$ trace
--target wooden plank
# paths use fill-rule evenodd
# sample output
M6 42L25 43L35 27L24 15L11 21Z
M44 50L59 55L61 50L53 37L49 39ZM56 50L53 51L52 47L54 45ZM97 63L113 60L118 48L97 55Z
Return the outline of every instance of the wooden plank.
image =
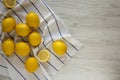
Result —
M119 78L120 72L120 0L45 0L46 2L53 10L65 23L68 27L69 31L73 36L84 44L84 48L83 48L79 51L77 55L76 55L62 68L60 72L58 72L55 78L55 80L120 80L120 76Z

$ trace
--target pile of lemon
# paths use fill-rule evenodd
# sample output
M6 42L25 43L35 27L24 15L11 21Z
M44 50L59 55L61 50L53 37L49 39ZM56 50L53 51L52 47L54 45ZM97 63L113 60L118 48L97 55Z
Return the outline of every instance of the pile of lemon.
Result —
M40 19L38 15L34 12L29 12L26 16L26 23L16 23L16 22L15 18L11 17L5 18L2 22L2 30L3 32L7 32L8 33L13 31L14 29L16 33L16 34L21 37L28 37L28 42L21 41L16 43L11 39L9 38L3 41L2 46L2 50L5 55L8 56L8 57L13 55L14 53L14 52L19 55L24 57L25 56L29 55L29 54L31 51L30 45L36 47L41 44L42 44L42 39L43 41L41 34L35 30L40 26ZM60 56L64 55L67 51L67 46L64 41L60 40L55 40L52 44L52 48L55 53ZM34 57L29 57L25 62L25 66L26 70L30 71L28 72L33 72L37 70L39 65L38 64L38 60ZM40 50L38 53L37 57L38 57L40 62L47 62L50 58L50 52L48 50L44 49L45 50ZM6 2L9 2L9 0L4 0L4 3L6 3L6 6L10 8Z
M42 37L40 33L34 30L37 29L39 27L40 23L40 19L38 15L34 12L29 12L26 16L26 23L16 23L16 22L15 18L11 17L5 18L2 22L2 31L5 32L9 33L10 32L14 30L15 30L16 34L19 36L24 37L28 37L28 41L30 42L25 42L21 41L16 43L11 39L9 38L5 40L2 44L2 50L6 55L6 56L10 57L9 56L13 55L14 52L19 55L24 57L25 56L29 55L29 54L31 51L30 44L31 46L35 46L35 47L41 44L42 40ZM30 57L26 60L25 65L26 69L30 72L35 72L33 71L37 70L38 66L38 62L36 58L34 57ZM48 60L47 58L46 61ZM47 54L49 54L48 52Z
M33 12L31 12L27 14L26 17L26 23L20 23L16 24L16 20L12 17L5 18L2 22L2 31L5 32L9 33L10 32L14 30L15 30L15 31L17 35L23 37L27 37L28 35L28 40L31 45L34 46L39 46L37 45L41 44L42 38L41 34L38 32L33 30L32 28L38 28L38 27L40 24L40 20L39 16L35 13ZM14 44L13 40L9 39L8 39L4 41L2 45L3 52L8 56L11 56L13 53L15 49L15 51L16 53L22 56L25 56L29 54L31 49L30 48L28 44L24 42L19 42L15 44Z

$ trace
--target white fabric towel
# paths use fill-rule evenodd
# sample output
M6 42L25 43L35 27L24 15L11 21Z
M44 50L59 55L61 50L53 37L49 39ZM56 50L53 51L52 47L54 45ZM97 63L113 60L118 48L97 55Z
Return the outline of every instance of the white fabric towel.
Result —
M43 42L39 47L33 48L32 49L32 54L26 57L22 57L16 54L15 54L10 57L6 57L2 51L1 48L1 44L5 38L11 38L16 42L20 40L26 41L26 39L22 38L20 38L16 35L14 31L13 31L10 33L3 33L2 30L1 26L0 28L0 74L4 76L9 77L10 80L54 80L54 76L56 72L58 72L63 65L69 60L70 60L75 53L81 48L82 44L71 36L68 31L66 26L64 24L47 5L44 1L38 0L17 0L17 4L15 8L11 9L6 9L2 3L2 0L0 0L0 26L3 19L10 16L14 17L16 19L17 23L25 23L25 17L27 13L32 11L36 12L39 16L41 20L41 24L39 27L38 31L42 34L43 38ZM33 73L29 73L25 68L24 65L26 58L30 57L31 55L34 56L40 50L46 48L49 52L50 50L51 57L49 61L45 63L40 63L39 61L39 69ZM64 56L60 57L55 54L51 47L51 43L56 40L59 40L57 39L62 39L67 45L68 49L66 54Z

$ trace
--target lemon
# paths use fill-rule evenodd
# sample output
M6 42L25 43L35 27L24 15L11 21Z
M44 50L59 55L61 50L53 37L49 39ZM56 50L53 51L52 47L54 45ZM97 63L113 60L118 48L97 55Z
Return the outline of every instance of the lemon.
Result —
M41 35L37 32L33 31L35 32L32 32L29 36L29 41L32 46L36 46L40 44L42 40L42 39Z
M38 57L40 61L41 62L47 62L50 58L50 52L47 50L42 50L38 53Z
M34 12L29 12L26 16L26 22L29 26L34 28L38 28L38 27L40 24L40 19L38 15Z
M30 52L30 48L28 44L24 42L17 42L19 43L15 44L15 52L20 55L23 56L27 56Z
M15 7L16 3L16 0L3 0L4 5L8 8L12 8Z
M67 51L67 45L61 40L57 40L53 42L52 46L53 50L56 54L60 56L64 55Z
M31 31L31 30L28 25L23 23L20 23L16 25L15 29L16 33L20 36L27 36Z
M8 56L11 56L14 52L14 42L10 39L5 40L2 44L2 49L4 53Z
M2 21L2 31L5 32L11 32L14 28L16 24L16 22L14 18L10 17L6 18Z
M27 71L31 72L31 73L36 71L37 70L39 65L38 66L38 62L36 58L35 57L32 57L28 58L25 62L25 67Z

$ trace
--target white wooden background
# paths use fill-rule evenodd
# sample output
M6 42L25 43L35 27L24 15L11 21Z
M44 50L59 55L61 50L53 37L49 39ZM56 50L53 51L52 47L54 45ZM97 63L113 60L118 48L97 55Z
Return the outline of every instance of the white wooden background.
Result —
M54 11L66 24L68 27L69 31L73 36L84 44L84 47L62 68L60 72L57 73L55 79L58 80L120 80L120 0L45 0L46 2Z
M67 63L56 75L55 79L58 80L120 80L120 0L45 0L46 2L54 11L66 24L68 27L69 31L73 36L84 44L84 47Z

